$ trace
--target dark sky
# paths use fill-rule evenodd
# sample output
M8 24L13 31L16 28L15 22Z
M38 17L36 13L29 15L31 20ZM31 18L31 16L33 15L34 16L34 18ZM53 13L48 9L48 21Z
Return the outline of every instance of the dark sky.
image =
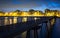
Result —
M12 11L17 10L17 9L26 11L30 9L40 10L44 11L46 8L51 9L55 9L60 10L60 0L0 0L0 10L5 11Z

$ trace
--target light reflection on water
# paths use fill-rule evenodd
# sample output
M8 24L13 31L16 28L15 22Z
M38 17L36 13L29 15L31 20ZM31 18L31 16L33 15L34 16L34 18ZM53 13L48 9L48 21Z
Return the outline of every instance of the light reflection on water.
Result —
M11 18L5 17L4 20L4 25L13 24L18 22L19 20L18 21L17 17ZM25 18L22 18L22 22L28 21L27 20L26 16ZM26 33L23 33L22 36L26 37L23 35L26 35ZM54 21L53 19L52 23L52 25ZM43 27L42 31L44 29ZM37 19L36 17L35 20ZM20 21L21 21L21 20L20 19ZM44 25L45 27L45 24ZM45 28L45 30L46 30L46 29Z
M4 21L4 25L10 24L9 23L8 17L5 17Z
M17 17L9 18L10 17L5 17L4 21L4 25L7 25L17 23Z
M12 23L13 25L13 19L9 19L11 25Z
M20 18L16 17L11 18L7 17L4 17L4 25L14 24L20 22L26 22L30 20L34 20L31 18L24 17L22 18L18 17ZM35 20L38 18L34 19ZM19 19L20 19L20 20L19 21Z
M5 25L14 24L18 22L26 22L27 20L27 18L25 17L21 18L23 19L19 18L18 20L18 17L12 17L14 18L8 17L2 17L5 19L0 20L0 25L2 26L1 22L2 23ZM19 21L19 19L20 19L20 20ZM3 21L2 22L2 20L3 20Z
M13 24L17 23L17 17L14 17L13 22Z
M4 17L4 21L3 22L1 22L3 20L0 20L0 25L2 23L4 22L4 25L14 24L20 22L26 22L30 20L32 20L35 19L33 20L39 19L41 18L32 18L34 19L25 17L22 18L18 17L12 17L14 18L8 17ZM53 24L54 22L54 18L53 21L50 23Z

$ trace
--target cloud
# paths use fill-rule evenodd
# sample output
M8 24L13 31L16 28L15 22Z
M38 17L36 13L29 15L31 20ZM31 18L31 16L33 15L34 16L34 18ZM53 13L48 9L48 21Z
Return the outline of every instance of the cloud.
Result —
M0 1L0 10L3 10L1 9L2 7L4 11L5 8L5 11L14 10L19 9L23 10L21 9L26 10L27 10L31 8L41 10L43 10L47 8L52 9L56 8L54 9L60 8L60 1L56 0L48 0L50 1L46 0L42 1L44 0L28 0L30 1L24 0L8 0L10 1L3 0L5 1Z
M60 4L52 2L47 5L49 8L60 8Z

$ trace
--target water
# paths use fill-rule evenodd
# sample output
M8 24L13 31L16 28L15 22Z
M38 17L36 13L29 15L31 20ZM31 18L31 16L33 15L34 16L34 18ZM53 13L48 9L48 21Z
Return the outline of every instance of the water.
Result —
M52 34L51 35L52 37L50 38L60 38L60 18L56 18L56 22L53 28ZM38 38L45 38L46 37L47 29L46 23L43 23L42 27L40 27L42 28L38 30ZM1 20L0 18L0 24L5 23L4 22L5 20L6 23L7 24L9 23L7 22L6 21L9 21L7 20L8 18L4 20ZM30 31L30 38L34 38L33 37L32 35L34 34L32 34L33 32L34 31ZM12 24L13 20L12 19L8 20L10 21L10 24ZM15 23L17 23L17 19L15 17L14 22ZM21 18L20 19L19 17L18 22L21 22ZM3 19L3 18L2 17L2 19ZM1 26L2 25L0 25L0 26ZM25 33L25 35L26 35L26 34Z
M56 18L56 22L53 28L52 34L52 38L60 38L60 18Z

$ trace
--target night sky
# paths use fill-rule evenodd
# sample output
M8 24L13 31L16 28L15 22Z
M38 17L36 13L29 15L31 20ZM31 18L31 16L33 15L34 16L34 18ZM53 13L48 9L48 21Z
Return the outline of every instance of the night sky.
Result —
M54 9L59 10L60 10L60 0L0 0L0 11L6 11L4 12L9 11L13 11L18 9L21 10L28 11L30 9L39 10L44 11L47 7L47 9L51 9L56 10Z

